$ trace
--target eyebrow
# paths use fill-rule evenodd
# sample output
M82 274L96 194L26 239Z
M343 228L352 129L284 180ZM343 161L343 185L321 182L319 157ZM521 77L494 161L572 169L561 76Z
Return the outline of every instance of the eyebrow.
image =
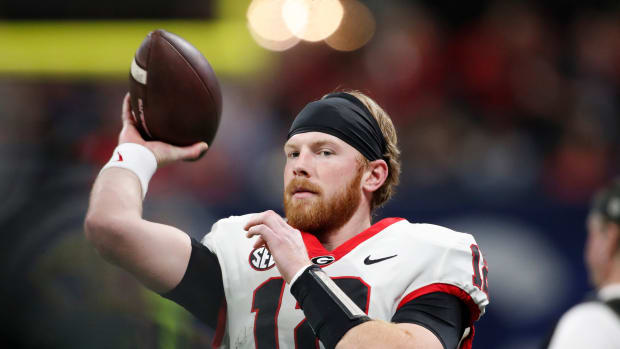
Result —
M330 140L318 140L311 143L310 142L310 147L320 147L322 146L329 145L337 147L338 145L334 141ZM284 146L284 150L285 150L298 147L297 145L293 143L293 144L287 142Z

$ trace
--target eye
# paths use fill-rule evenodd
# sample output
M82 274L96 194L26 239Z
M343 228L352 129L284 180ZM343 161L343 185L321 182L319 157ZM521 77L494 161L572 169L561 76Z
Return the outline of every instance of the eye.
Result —
M299 152L297 151L291 151L286 154L287 156L287 158L295 158L299 156Z
M333 155L333 152L329 150L322 150L318 153L323 156L328 156Z

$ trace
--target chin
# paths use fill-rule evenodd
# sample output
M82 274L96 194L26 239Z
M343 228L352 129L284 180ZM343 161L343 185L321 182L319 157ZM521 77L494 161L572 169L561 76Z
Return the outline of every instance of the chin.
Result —
M310 197L306 197L302 198L292 198L289 202L298 208L304 208L308 206L308 205L312 205L316 200L316 198Z
M293 216L302 217L304 218L310 214L311 209L313 206L310 200L304 199L301 199L297 200L291 200L289 209L291 209L289 213L293 215Z

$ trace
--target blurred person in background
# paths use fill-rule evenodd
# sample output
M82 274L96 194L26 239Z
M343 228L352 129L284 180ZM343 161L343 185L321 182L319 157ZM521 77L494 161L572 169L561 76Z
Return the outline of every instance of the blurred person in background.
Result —
M585 250L585 261L588 269L591 282L597 291L595 298L575 306L563 315L559 321L551 338L548 348L552 349L581 348L590 348L605 349L620 348L620 177L610 185L601 190L595 195L587 223L588 232Z
M372 224L372 212L390 198L398 181L400 166L395 128L386 112L370 98L358 92L337 92L307 104L292 123L284 149L287 158L284 170L284 203L286 219L271 211L221 219L200 243L176 228L142 219L142 203L150 178L158 167L174 161L196 159L208 149L205 142L182 148L159 142L145 142L132 124L128 98L124 101L122 113L123 126L115 152L95 182L85 223L86 235L104 258L128 270L152 290L180 304L206 323L216 328L214 346L242 348L318 348L319 341L327 348L471 348L475 321L484 313L488 300L487 264L472 235L429 224L412 224L402 218L387 218Z

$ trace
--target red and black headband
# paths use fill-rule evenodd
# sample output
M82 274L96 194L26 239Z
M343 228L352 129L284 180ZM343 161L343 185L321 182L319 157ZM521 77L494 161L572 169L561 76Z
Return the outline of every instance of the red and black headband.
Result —
M296 134L310 132L323 132L339 138L355 148L370 161L384 158L386 150L386 141L377 122L368 109L359 99L348 93L340 92L330 94L320 100L309 103L302 109L293 122L289 131L287 140Z

